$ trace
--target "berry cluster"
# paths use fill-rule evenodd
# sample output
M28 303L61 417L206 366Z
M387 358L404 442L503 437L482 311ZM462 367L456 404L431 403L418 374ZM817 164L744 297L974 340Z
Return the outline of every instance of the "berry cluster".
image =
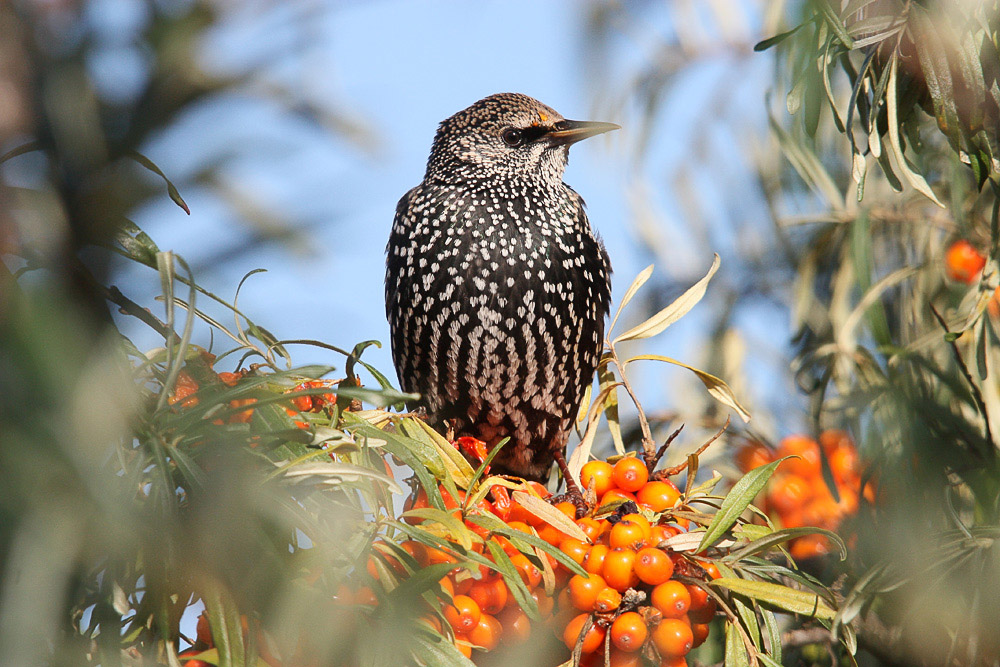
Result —
M543 623L533 623L499 571L483 565L476 572L459 566L440 581L445 602L443 615L459 650L475 661L486 653L522 644L544 628L564 643L566 653L552 657L555 665L566 661L573 650L580 652L582 665L604 665L606 652L611 666L665 665L683 667L686 653L705 640L717 606L699 582L719 575L712 563L670 550L665 541L687 529L687 521L675 520L668 511L682 498L678 488L669 480L651 480L645 463L627 456L614 463L591 461L582 468L581 481L597 506L578 519L574 503L558 501L543 513L520 493L542 500L552 500L544 486L529 482L511 498L504 487L491 488L492 501L483 498L464 513L466 525L485 540L477 550L495 564L501 550L517 572ZM410 540L399 545L422 567L455 560L445 551ZM541 550L522 552L517 545L516 533L533 536L560 550L563 560ZM512 532L509 537L490 531L471 517L485 513L501 519ZM401 573L402 565L376 545L377 555L368 562L368 574L378 580L377 557ZM460 518L467 499L462 491L457 499L440 487L447 508ZM430 507L422 488L405 502L405 510L418 510ZM436 614L428 613L423 620L438 631L443 630ZM362 587L344 594L352 601L371 592ZM416 524L418 512L404 515L404 519Z
M858 456L854 443L848 434L839 430L827 430L820 434L818 441L803 435L794 435L784 438L775 451L758 442L748 443L736 453L736 462L743 473L785 456L794 456L781 464L767 486L762 509L777 517L784 528L808 526L836 530L845 517L857 512L861 483ZM820 534L810 534L791 541L790 552L794 558L810 558L828 553L830 549L829 539ZM821 447L827 458L836 486L839 500L834 497L822 476ZM869 483L864 490L866 499L872 500L872 488Z

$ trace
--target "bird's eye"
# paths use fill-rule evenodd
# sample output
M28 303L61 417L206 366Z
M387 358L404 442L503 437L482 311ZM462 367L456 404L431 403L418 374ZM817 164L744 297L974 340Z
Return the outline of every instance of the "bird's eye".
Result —
M508 128L503 131L501 136L506 145L513 148L522 145L525 139L524 134L521 130L514 128Z

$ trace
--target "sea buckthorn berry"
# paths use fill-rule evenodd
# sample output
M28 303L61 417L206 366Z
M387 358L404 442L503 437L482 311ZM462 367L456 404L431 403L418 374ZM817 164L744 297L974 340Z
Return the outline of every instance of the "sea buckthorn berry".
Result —
M642 527L647 537L649 532L651 529L651 524L644 516L638 513L631 513L624 515L621 519L621 521L629 521L637 524Z
M688 667L688 663L684 656L669 656L661 659L658 667Z
M472 654L472 644L468 637L464 634L456 633L455 638L455 647L467 658L471 658Z
M653 642L662 657L684 656L690 651L693 645L693 632L687 623L680 619L672 618L667 618L654 628L651 634Z
M196 627L196 634L198 641L210 647L214 646L209 620L205 612L202 612L198 617Z
M613 526L609 534L608 541L609 546L613 549L618 548L641 548L650 535L650 530L646 527L637 522L626 519L622 519Z
M647 483L649 473L645 463L638 458L632 457L626 457L619 460L613 467L612 481L616 487L622 490L634 493L639 490Z
M434 547L427 547L427 565L433 565L443 563L453 563L457 561L456 557L441 549Z
M806 559L828 554L830 550L830 545L829 541L825 536L817 534L806 535L797 539L791 544L790 551L793 558L800 559Z
M849 447L845 447L830 452L828 457L831 470L836 481L840 482L851 481L855 480L858 476L859 472L858 467L858 456L856 450Z
M634 567L635 573L642 582L655 586L670 580L674 570L673 562L665 552L655 547L647 547L637 551Z
M613 623L610 630L612 644L620 650L626 652L634 652L641 649L648 636L648 629L641 615L635 612L627 612L620 615Z
M548 523L544 523L537 528L538 536L546 542L554 546L557 545L569 536L567 535Z
M651 604L667 618L681 618L687 613L691 605L691 596L687 586L677 581L668 581L654 587L651 594Z
M477 626L482 614L479 606L471 597L464 595L456 595L453 599L451 605L445 606L443 611L446 619L452 627L458 633L467 633Z
M693 608L689 610L688 615L690 623L694 624L703 623L709 623L715 616L717 609L717 602L713 599L708 599L705 605L699 608Z
M813 497L813 488L807 480L798 475L790 474L781 476L773 481L768 497L768 502L781 514L786 514L803 507Z
M613 588L607 586L599 592L594 603L594 610L601 613L605 613L613 611L620 606L622 599L621 594Z
M512 563L518 571L525 584L529 589L535 587L541 582L542 576L541 570L535 565L522 553L517 553L510 557Z
M590 549L583 563L583 567L587 572L599 574L602 572L605 559L610 550L608 546L603 544L595 544Z
M445 576L439 580L439 584L446 595L447 598L452 598L455 594L455 589L454 584L450 576Z
M610 652L610 658L608 663L608 667L641 667L642 663L641 654L637 652L626 652L615 649Z
M818 443L811 438L799 435L785 437L780 443L777 450L777 457L792 456L798 457L789 459L781 464L781 472L795 474L807 478L820 475L821 465L821 455Z
M735 462L738 468L743 472L749 472L749 471L767 464L774 460L774 453L766 446L762 443L752 440L736 451Z
M658 546L670 538L681 533L680 529L675 526L661 525L655 525L657 526L652 526L649 541L650 546Z
M692 623L691 627L693 638L692 648L696 648L705 642L708 636L710 628L709 623Z
M699 563L708 575L710 579L716 579L720 578L721 574L720 570L715 563L709 562L704 562Z
M494 615L500 612L506 605L508 598L507 587L502 578L484 579L474 582L467 593L478 605L483 613Z
M634 565L636 557L636 552L627 548L616 548L608 552L605 558L601 573L607 585L621 592L638 584L639 580L634 570Z
M709 605L710 598L706 590L700 586L692 584L685 585L690 595L691 601L689 610L689 614L692 612L696 612L705 608Z
M581 611L589 612L593 610L599 593L607 586L604 580L600 575L594 574L590 574L586 577L579 575L574 575L569 581L568 588L570 592L570 600L573 606Z
M567 501L556 503L553 507L561 512L571 519L575 521L576 513L576 506L572 503Z
M636 494L637 500L640 505L644 505L654 512L660 512L673 507L680 498L681 494L677 487L671 482L667 481L650 481L643 486Z
M964 239L959 239L950 245L945 254L945 271L949 279L967 284L974 282L987 261L970 242Z
M612 479L613 467L608 463L604 461L589 461L581 468L580 479L582 488L586 491L593 485L596 497L600 498L612 488L613 484Z
M591 548L591 546L575 538L566 538L560 542L559 549L571 559L578 564L582 566L585 559Z
M529 639L531 632L531 628L530 619L524 611L518 607L515 606L506 608L498 619L501 623L503 630L502 639L503 643L518 644L523 643Z
M590 517L584 517L576 521L576 523L592 542L595 541L603 534L605 527L602 523Z
M586 613L582 613L572 618L566 626L562 636L565 645L572 651L576 645L583 631L583 627L590 615ZM582 646L582 654L588 654L593 653L602 645L605 635L605 630L596 623L593 623L583 639Z
M546 594L544 589L537 589L530 592L538 608L540 616L544 619L551 615L555 604L555 600ZM508 603L516 606L516 600L512 595L508 595Z
M627 501L637 502L635 494L618 488L613 488L600 497L599 506L600 506Z
M469 640L473 644L487 651L494 649L497 645L503 632L503 628L501 624L494 616L486 613L482 614L478 623L467 635Z

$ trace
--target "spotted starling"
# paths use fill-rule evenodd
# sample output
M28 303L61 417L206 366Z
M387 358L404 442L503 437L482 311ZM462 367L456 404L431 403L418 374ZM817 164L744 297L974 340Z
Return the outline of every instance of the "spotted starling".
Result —
M452 425L456 433L476 436L492 446L506 436L511 438L493 461L494 470L539 480L547 477L554 459L565 469L564 450L585 389L590 385L602 350L605 321L610 305L610 263L601 240L592 232L581 197L562 181L571 143L618 128L615 124L566 120L551 108L525 95L494 94L444 120L436 133L423 182L405 194L399 202L387 247L386 306L394 364L403 390L421 394L421 404L435 423Z

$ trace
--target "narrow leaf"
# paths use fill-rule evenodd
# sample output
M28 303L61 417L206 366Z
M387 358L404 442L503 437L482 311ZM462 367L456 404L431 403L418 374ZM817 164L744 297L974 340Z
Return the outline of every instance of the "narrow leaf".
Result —
M698 549L700 551L710 546L728 530L732 527L772 476L778 465L789 457L784 457L750 471L736 483L724 500L719 511L714 517L708 527Z
M793 589L783 585L765 581L758 581L736 578L724 577L710 581L711 585L727 589L734 593L792 613L828 620L832 619L836 613L816 593Z
M180 194L177 188L157 165L147 157L136 151L129 151L127 155L142 166L160 176L166 184L169 197L190 216L190 209Z
M647 282L653 271L654 265L651 264L638 274L622 298L614 317L608 330L609 334L613 329L622 311L635 295L639 288Z
M589 538L575 522L566 515L547 502L535 496L522 491L514 491L511 498L522 506L525 510L541 519L563 533L586 543L590 542Z
M661 361L679 366L688 369L702 381L711 396L723 404L734 409L745 422L749 422L751 418L750 414L739 402L731 388L721 379L711 374L666 356L653 354L638 355L627 360L626 365L632 361L649 360Z

